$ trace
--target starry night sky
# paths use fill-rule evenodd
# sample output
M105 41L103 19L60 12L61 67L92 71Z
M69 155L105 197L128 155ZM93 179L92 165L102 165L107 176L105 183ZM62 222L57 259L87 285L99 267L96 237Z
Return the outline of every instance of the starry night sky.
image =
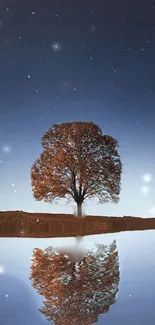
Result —
M0 185L1 191L0 210L19 210L30 211L72 213L74 204L66 205L66 201L62 200L59 205L36 202L33 198L31 187L30 170L32 164L39 156L42 150L40 138L53 124L71 121L92 121L100 126L104 133L111 135L119 140L121 158L123 163L122 186L120 201L117 205L112 204L102 205L89 201L86 205L86 213L90 214L111 215L131 215L148 216L155 215L155 77L155 1L121 0L43 0L0 0L0 149Z

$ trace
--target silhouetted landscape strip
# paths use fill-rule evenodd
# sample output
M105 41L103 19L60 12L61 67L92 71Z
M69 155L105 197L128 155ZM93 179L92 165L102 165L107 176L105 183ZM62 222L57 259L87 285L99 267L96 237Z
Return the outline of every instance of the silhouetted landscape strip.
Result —
M43 238L66 237L74 237L80 235L82 236L109 233L114 233L126 231L133 231L148 230L155 229L155 218L145 218L125 216L123 217L113 217L91 216L87 216L83 218L76 217L70 214L56 214L34 213L29 213L21 211L5 211L0 213L0 237L10 237L33 238Z

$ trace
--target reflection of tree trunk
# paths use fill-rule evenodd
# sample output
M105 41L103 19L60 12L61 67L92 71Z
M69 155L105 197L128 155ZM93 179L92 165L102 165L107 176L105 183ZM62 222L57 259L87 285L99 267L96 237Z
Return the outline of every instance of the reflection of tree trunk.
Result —
M73 263L72 272L72 276L73 280L77 278L78 274L76 267L77 264L78 267L82 267L80 266L84 263L83 260L81 262Z
M73 263L73 268L72 269L73 273L72 274L72 278L75 279L76 277L75 273L76 275L76 270L75 263Z
M82 203L77 203L77 216L82 216Z

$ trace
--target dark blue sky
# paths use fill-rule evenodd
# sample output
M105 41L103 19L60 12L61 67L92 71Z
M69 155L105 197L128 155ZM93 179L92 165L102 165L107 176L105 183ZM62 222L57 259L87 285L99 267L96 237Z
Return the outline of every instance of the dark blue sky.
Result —
M119 205L98 205L87 201L86 212L95 214L108 215L133 215L150 216L150 210L155 215L155 188L155 152L154 148L155 136L154 124L155 120L155 26L155 1L88 0L78 1L68 0L64 1L36 0L0 0L0 149L0 169L1 197L0 210L23 210L28 211L73 212L72 204L66 206L64 201L57 205L50 205L46 203L35 202L32 195L30 177L30 169L32 164L41 152L40 137L55 123L79 120L92 121L99 125L106 134L110 134L118 139L120 146L120 152L123 164L122 188ZM151 176L150 182L146 182L141 178L145 173Z

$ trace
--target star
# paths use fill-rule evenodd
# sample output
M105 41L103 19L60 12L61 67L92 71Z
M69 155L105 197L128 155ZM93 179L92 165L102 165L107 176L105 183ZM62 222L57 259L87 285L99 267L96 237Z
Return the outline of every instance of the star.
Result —
M149 192L149 188L145 186L144 185L141 189L141 191L143 194L147 194Z
M26 76L28 77L29 80L31 77L31 75Z
M56 42L55 41L52 45L52 49L56 52L61 50L61 46L60 43Z
M151 174L144 174L142 177L143 181L147 183L149 183L152 179L152 178Z
M3 274L4 273L4 269L1 265L0 267L0 274Z
M95 32L96 31L96 27L93 25L91 28L92 32Z
M4 153L10 153L11 149L11 147L7 145L4 145L2 150L3 150Z

